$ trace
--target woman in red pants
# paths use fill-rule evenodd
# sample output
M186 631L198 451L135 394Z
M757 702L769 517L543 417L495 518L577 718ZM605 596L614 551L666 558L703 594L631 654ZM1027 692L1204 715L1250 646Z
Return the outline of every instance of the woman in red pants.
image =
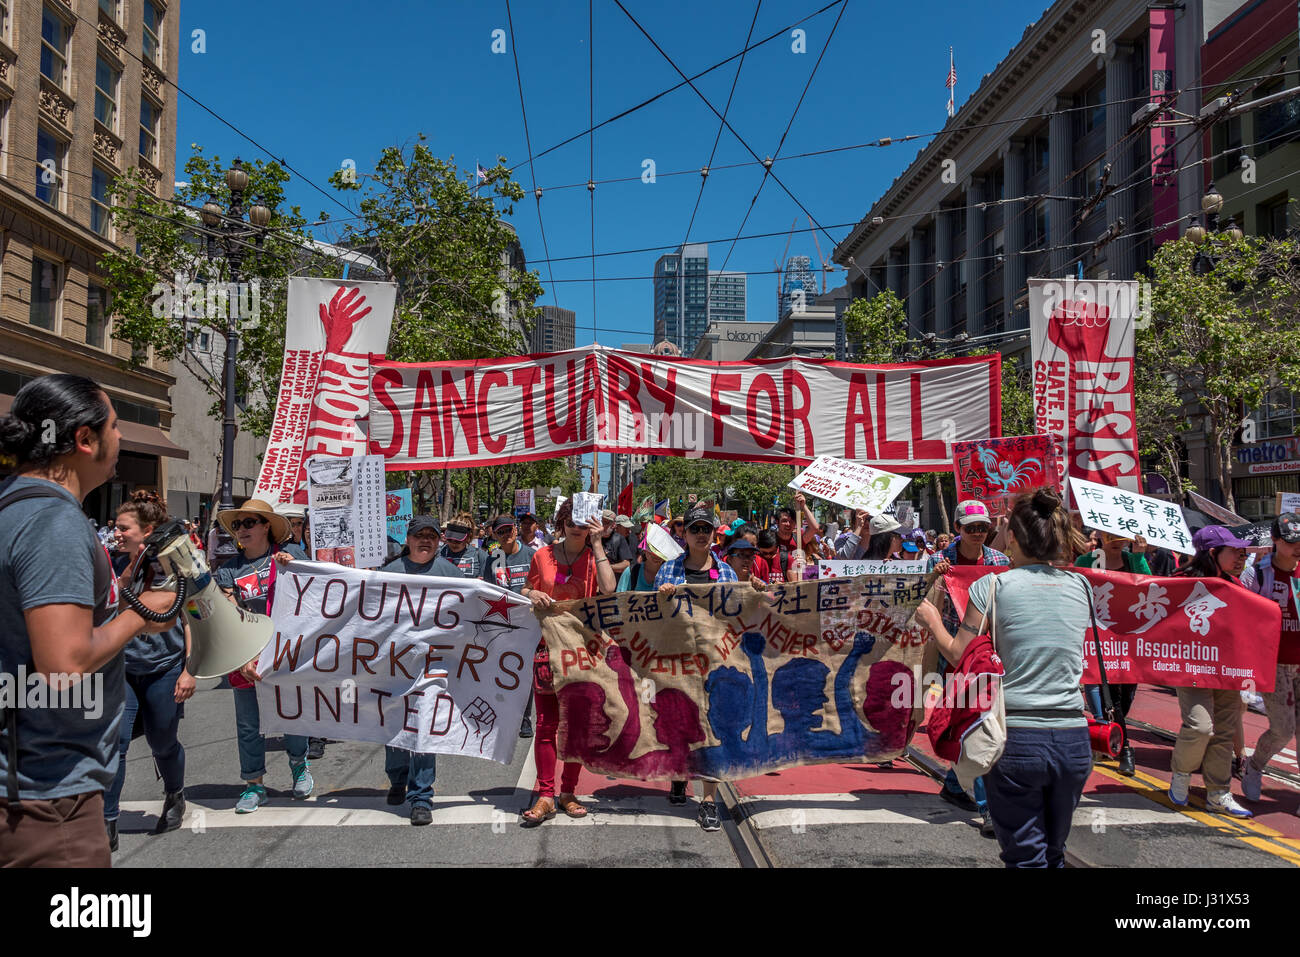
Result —
M537 550L532 559L526 585L520 594L545 609L555 602L613 593L616 588L616 580L603 546L603 525L599 516L593 517L586 527L573 524L571 502L566 501L557 512L554 543ZM533 807L523 813L522 826L534 827L556 816L555 767L557 761L558 701L554 691L547 647L543 638L535 652L534 688L537 717L534 753L538 797ZM572 818L586 817L587 809L577 801L575 793L581 765L575 762L564 762L558 805Z

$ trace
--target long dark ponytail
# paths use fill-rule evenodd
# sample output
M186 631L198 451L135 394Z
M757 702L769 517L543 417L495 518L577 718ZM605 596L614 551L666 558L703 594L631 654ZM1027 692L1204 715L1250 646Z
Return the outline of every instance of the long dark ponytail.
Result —
M24 385L17 394L8 415L0 416L0 450L16 459L19 464L48 468L57 457L74 452L77 431L85 425L99 435L110 418L110 410L102 389L92 380L81 375L53 374L40 377Z

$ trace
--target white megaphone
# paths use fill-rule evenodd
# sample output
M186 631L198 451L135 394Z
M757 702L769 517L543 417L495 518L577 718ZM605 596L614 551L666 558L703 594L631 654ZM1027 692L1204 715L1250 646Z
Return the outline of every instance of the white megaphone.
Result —
M214 582L206 562L179 521L172 521L161 527L146 539L143 559L156 559L167 575L175 580L179 605L182 600L191 632L191 650L186 662L186 670L195 678L222 677L257 657L273 636L272 618L249 612L232 603ZM151 620L164 621L176 614L177 608L168 614L150 612L137 602L128 590L127 601L135 610Z

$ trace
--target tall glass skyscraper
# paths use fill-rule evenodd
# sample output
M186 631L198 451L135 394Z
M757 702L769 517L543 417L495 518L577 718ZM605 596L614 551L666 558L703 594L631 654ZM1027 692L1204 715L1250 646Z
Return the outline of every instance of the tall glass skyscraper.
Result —
M782 316L790 309L795 298L795 290L802 290L804 305L809 307L818 293L815 277L811 269L810 257L803 255L789 257L786 264L776 320L779 322Z
M726 321L741 322L746 321L746 274L742 272L723 271L709 271L709 285L708 306L710 322Z
M677 345L684 355L690 355L707 325L709 316L708 285L709 281L707 244L687 244L656 260L654 275L654 341L667 340Z

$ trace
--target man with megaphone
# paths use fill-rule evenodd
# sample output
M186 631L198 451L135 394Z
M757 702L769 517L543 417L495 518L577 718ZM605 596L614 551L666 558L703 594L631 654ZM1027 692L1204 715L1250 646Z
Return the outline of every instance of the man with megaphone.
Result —
M39 377L20 388L8 415L0 416L0 452L17 460L16 475L0 486L0 782L0 866L111 867L109 840L103 821L103 794L117 774L125 686L123 649L136 635L172 629L181 601L170 591L146 591L123 607L108 555L80 506L85 497L115 474L120 440L117 417L109 396L87 377L61 374ZM159 620L146 620L137 607Z
M305 560L307 556L301 547L288 542L291 532L288 519L262 500L250 499L241 507L219 511L216 519L234 538L240 553L215 570L213 579L228 599L242 609L257 615L268 615L276 564L286 564L295 558ZM255 659L228 676L234 690L238 746L242 777L247 784L235 806L236 813L252 813L268 800L263 780L265 773L265 738L260 729L260 715L254 681L258 679ZM307 736L285 734L284 741L293 782L293 798L303 800L310 796L315 787L307 756L309 744Z

